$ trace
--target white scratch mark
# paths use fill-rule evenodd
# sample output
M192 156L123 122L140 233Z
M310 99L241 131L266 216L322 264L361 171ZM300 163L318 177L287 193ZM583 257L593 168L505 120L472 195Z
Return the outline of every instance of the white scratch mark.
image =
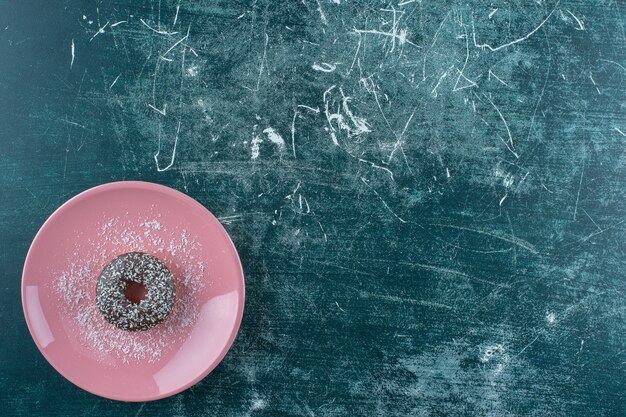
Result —
M292 117L291 131L292 149L294 158L297 158L296 154L295 143L295 122L298 115L298 111L294 111L293 118Z
M97 36L100 34L106 33L105 32L105 28L109 25L109 21L107 21L104 26L100 27L94 35L90 38L90 42Z
M167 170L173 166L175 159L177 145L181 124L181 120L178 120L178 126L176 132L174 144L171 157L170 163L166 167L162 168L159 167L158 157L160 153L161 147L161 140L159 135L158 149L154 156L154 158L158 172L162 172Z
M188 35L186 35L175 43L167 50L161 55L162 60L163 59L167 59L164 57L177 46L182 42L183 42L188 39Z
M323 23L327 26L328 24L328 22L321 5L320 0L316 0L318 6L317 9L320 15L320 17Z
M584 238L580 239L579 238L579 242L585 242L594 237L598 235L614 228L626 222L626 220L622 220L601 230L597 232L592 233Z
M173 26L175 26L176 25L179 13L180 6L179 3L176 7L176 10L173 22Z
M339 309L340 310L345 313L345 310L339 306L338 302L336 300L335 303L336 305Z
M174 35L178 33L177 31L171 32L170 32L163 30L158 30L152 27L141 18L139 19L141 22L141 23L149 29L158 34L172 36L170 35Z
M65 119L59 119L62 121L68 124L79 127L85 129L87 128L83 125L73 121Z
M265 68L266 59L267 55L267 51L269 39L269 37L267 33L265 33L265 38L264 49L260 65L259 72L255 89L252 89L246 86L243 87L253 92L257 92L259 91L262 74Z
M463 73L465 69L469 59L469 43L467 31L464 24L465 35L464 35L466 47L466 55L465 60L463 66L459 72L457 79L453 88L453 93L464 89L473 87L477 85L475 82L467 78ZM459 83L462 77L467 83L459 88Z
M162 172L167 170L173 166L175 160L177 145L179 138L179 133L181 128L182 118L182 113L180 110L182 107L183 94L184 76L186 49L186 43L184 44L181 62L181 72L179 101L178 105L179 111L178 123L175 136L174 144L173 148L170 163L166 167L162 168L159 167L158 157L160 153L161 147L161 138L159 134L158 147L157 151L154 156L157 172ZM189 34L191 25L189 25L187 31L187 39ZM159 61L157 59L157 66ZM165 112L165 105L164 110Z
M404 127L402 132L401 133L397 138L396 142L393 149L388 158L387 163L388 164L391 162L397 149L402 146L402 140L404 135L414 116L416 109L414 108L411 114L407 120ZM382 109L380 109L381 111L382 113Z
M423 57L423 61L422 70L423 80L426 80L425 70L427 57L429 53L434 46L438 38L440 32L449 16L451 12L450 10L443 19L434 35L431 43L427 50L425 52Z
M552 194L554 193L554 192L548 189L543 182L541 182L541 186L547 191Z
M431 95L436 98L438 96L437 89L440 85L442 81L448 74L448 73L446 70L439 78L439 79L437 83L434 87L431 92Z
M538 339L539 335L537 335L533 340L521 349L519 353L515 356L512 358L515 359L521 355L525 350L533 344L534 344L537 339Z
M595 87L599 95L600 93L601 95L601 92L598 87L594 79L593 78L591 71L589 73L589 77L592 82L592 83Z
M501 79L494 73L493 73L491 69L489 69L488 74L488 78L490 81L492 76L501 83L506 86L508 86L508 84Z
M586 30L583 22L569 10L565 10L574 18L578 25L578 28L574 28L577 30L582 31Z
M123 20L125 21L119 21L112 24L111 25L112 28L122 24L125 23L127 23L127 21Z
M109 89L113 89L112 88L116 83L120 77L121 75L120 73L114 80L111 84L109 88Z
M341 108L351 123L350 125L339 109L336 113L330 113L330 101L329 96L336 86L334 84L323 93L323 99L325 106L325 113L327 120L332 141L336 146L340 146L336 134L336 130L333 124L333 120L337 123L338 129L346 131L349 137L362 135L371 131L366 120L353 114L348 104L350 101L351 97L345 95L341 86L339 89L342 96L342 103Z
M401 152L404 158L405 163L410 173L412 173L412 171L405 154L402 145L402 140L403 136L407 129L411 119L412 119L413 115L410 116L401 134L402 135L398 135L392 127L382 108L382 107L378 98L378 93L377 95L376 90L373 86L370 90L366 85L366 89L373 94L379 110L387 126L392 133L396 138L396 143L398 143L398 148ZM388 158L387 164L392 160ZM413 111L414 112L416 108L414 108Z
M509 194L505 194L500 200L499 202L499 206L502 206L503 203L506 199L508 195Z
M327 242L328 241L327 236L323 227L321 223L322 222L317 221L318 224L323 234L325 242Z
M382 170L386 172L390 175L392 181L395 181L394 178L393 172L389 169L385 167L383 167L372 162L361 158L358 158L358 161L364 163L368 164L374 168Z
M327 73L332 72L336 69L336 65L327 63L319 63L321 64L314 63L312 66L313 69L317 71L325 72Z
M614 61L605 59L598 59L598 61L601 61L611 63L619 67L625 71L626 71L626 67L625 67L618 63Z
M582 165L578 189L575 204L573 216L573 220L576 221L576 219L578 207L580 195L582 184L584 172L584 160Z
M404 224L408 222L407 221L398 216L382 198L378 192L372 187L371 187L367 181L364 177L361 177L362 182L377 196L387 210L399 221Z
M331 130L330 135L331 135L331 139L334 145L336 146L340 146L338 140L334 131L335 130Z
M349 119L351 120L353 124L355 129L354 134L359 135L365 133L371 132L371 131L367 122L364 118L358 117L354 115L348 105L348 104L351 99L351 97L345 95L343 91L342 87L340 87L340 92L342 96L342 106Z
M418 263L412 262L399 262L400 264L421 269L435 272L439 274L448 274L458 276L474 281L479 282L493 286L498 287L509 287L509 285L505 284L496 283L492 281L472 276L459 271L435 265ZM482 252L485 253L490 253L488 252Z
M408 34L408 30L406 28L398 30L399 21L404 13L403 11L400 11L400 18L397 17L398 13L394 7L390 5L390 9L381 9L379 10L393 13L393 17L392 26L391 32L386 32L375 30L361 30L353 29L358 33L368 33L391 37L392 43L389 53L391 53L395 50L396 44L396 39L400 46L404 45L406 43L419 48L417 45L407 39Z
M522 178L518 183L517 187L516 188L516 192L520 187L522 183L523 183L530 173L530 171L528 171Z
M463 71L459 71L459 75L453 88L453 92L457 92L458 91L477 86L477 84L473 81L467 78L462 72ZM463 85L460 88L458 85L462 77L467 83Z
M357 62L358 54L359 54L362 42L362 35L357 33L357 34L359 37L358 42L353 59L350 67L348 71L347 70L347 75L351 75L350 74L354 66L355 62Z
M221 216L216 219L222 223L228 225L236 221L242 220L243 216L242 214L236 214L238 215L225 216Z
M164 116L166 116L166 110L167 104L165 103L162 110L161 110L157 108L151 104L147 103L148 107L149 107L160 114Z
M599 231L603 231L602 230L599 226L593 219L585 209L581 207L581 209L589 219L595 226Z
M497 112L504 125L507 132L509 138L508 143L506 141L502 140L505 144L510 152L517 158L519 158L519 155L515 152L514 147L514 145L512 135L507 122L506 120L499 109L491 99L490 97L486 96L485 96L487 99Z
M449 310L454 310L454 308L450 306L440 303L422 300L410 298L405 298L397 296L378 294L360 290L359 295L364 298L372 298L379 299L391 302L411 304L414 305L419 305L436 308L441 308Z
M418 0L405 0L399 3L398 4L399 7L405 6L405 5L417 2ZM419 0L420 1L422 0Z
M72 39L71 44L71 55L70 70L73 66L73 65L75 57L75 46L74 39Z
M561 0L557 1L557 2L552 10L544 20L536 27L530 32L524 36L504 44L497 47L494 47L486 43L478 44L476 40L476 34L474 26L474 22L472 18L473 41L475 47L483 49L486 48L493 52L503 49L523 41L531 37L535 33L547 22L558 6Z
M538 250L530 243L526 241L515 236L502 234L501 233L488 231L461 226L444 224L433 224L433 226L445 227L460 230L467 231L487 236L507 242L513 244L522 248L534 254L539 254Z
M397 40L400 46L406 43L416 46L418 46L407 39L408 33L406 29L402 29L399 31L389 32L385 32L377 30L364 30L355 28L353 32L360 34L372 34L390 37L392 38L392 47L389 52L393 52L395 48L395 41Z
M144 403L146 402L142 403L137 412L135 415L135 417L138 417L141 413L144 408L146 403Z
M625 133L617 127L614 127L614 131L615 130L622 135L626 137L626 133Z
M331 138L335 146L340 146L335 133L335 129L332 123L333 119L337 119L340 129L341 129L341 125L339 123L343 123L343 116L337 113L331 114L329 108L329 101L327 97L336 86L334 85L326 90L323 94L323 101L325 105L325 113L329 127L330 131Z
M545 76L541 92L535 106L528 131L527 137L527 141L529 140L531 135L533 131L534 123L537 111L542 100L544 95L548 80L550 75L552 64L552 60L551 48L548 35L544 29L544 33L548 50L548 55L550 59L548 61L548 67ZM562 73L563 79L565 79Z
M491 19L495 13L500 9L496 8L494 9L489 13L488 18Z
M307 109L315 113L320 113L320 109L319 108L315 108L305 105L299 105L296 107L303 108Z

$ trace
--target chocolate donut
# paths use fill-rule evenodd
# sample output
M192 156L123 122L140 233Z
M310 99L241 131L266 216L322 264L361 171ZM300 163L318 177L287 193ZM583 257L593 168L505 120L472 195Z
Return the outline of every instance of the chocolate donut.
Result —
M108 322L123 330L132 331L147 330L163 322L173 308L175 293L174 279L173 275L164 264L152 255L138 252L131 252L119 256L112 260L104 269L100 275L96 289L96 303L100 311ZM145 287L145 297L140 300L130 300L126 293L128 285L136 286Z

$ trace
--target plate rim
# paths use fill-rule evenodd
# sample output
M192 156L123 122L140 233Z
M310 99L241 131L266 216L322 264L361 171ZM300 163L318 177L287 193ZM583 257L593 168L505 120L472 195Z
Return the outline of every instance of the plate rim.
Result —
M48 363L62 376L74 385L94 395L104 398L126 402L139 402L154 401L175 395L191 387L203 379L219 365L230 350L239 332L245 308L245 277L239 254L229 234L213 213L195 199L179 190L163 185L146 181L116 181L98 185L84 190L67 200L51 213L38 230L29 247L22 270L21 285L21 300L23 313L31 338ZM26 308L25 281L27 267L33 256L33 248L55 217L96 192L129 188L139 188L145 190L159 191L175 198L182 199L189 203L198 207L214 220L227 239L235 254L241 285L240 302L241 308L238 309L235 324L228 339L226 346L213 362L195 378L175 389L156 395L137 396L132 398L102 394L69 378L63 371L61 366L52 359L42 346L33 331L30 318Z

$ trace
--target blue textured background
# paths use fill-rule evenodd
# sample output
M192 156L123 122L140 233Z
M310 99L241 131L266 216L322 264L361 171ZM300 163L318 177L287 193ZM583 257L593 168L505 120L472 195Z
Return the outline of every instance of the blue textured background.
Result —
M0 263L1 267L0 410L2 415L332 416L337 415L419 416L626 415L625 149L626 137L626 43L623 1L355 1L350 0L254 1L5 1L0 1ZM154 403L128 405L99 398L78 389L55 372L37 351L23 320L19 293L21 269L28 246L43 221L69 197L96 184L125 179L147 180L171 186L193 196L220 218L241 254L247 281L247 304L241 332L223 363L198 385L180 395Z

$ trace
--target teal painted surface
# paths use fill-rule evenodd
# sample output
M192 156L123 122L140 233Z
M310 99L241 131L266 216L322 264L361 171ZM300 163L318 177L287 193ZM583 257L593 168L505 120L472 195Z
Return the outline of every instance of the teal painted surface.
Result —
M1 198L0 409L2 415L332 416L337 415L424 416L625 415L626 377L625 205L624 184L626 45L623 1L474 2L309 0L297 1L125 1L0 3L0 134ZM247 305L240 334L223 363L197 386L172 398L149 404L125 404L97 398L69 384L47 364L28 335L19 300L20 274L26 251L39 226L61 203L82 190L105 182L131 179L158 182L186 192L219 216L240 252L247 279Z

